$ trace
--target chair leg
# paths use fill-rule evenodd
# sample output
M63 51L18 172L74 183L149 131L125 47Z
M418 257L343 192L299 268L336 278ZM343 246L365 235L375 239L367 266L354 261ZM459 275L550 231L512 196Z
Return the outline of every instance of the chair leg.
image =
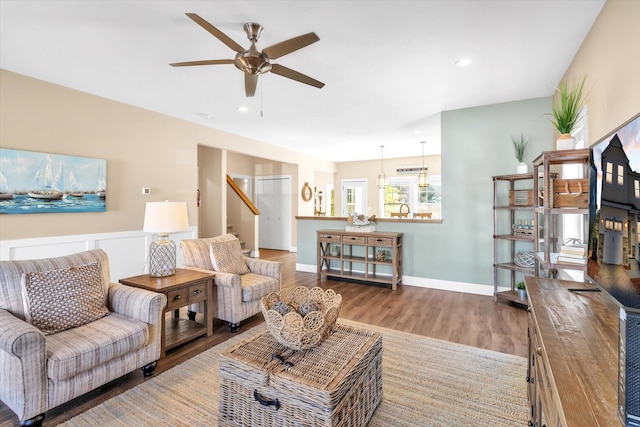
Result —
M20 422L20 426L23 427L41 427L43 423L44 417L45 419L45 414L44 413L38 415L34 417Z
M141 368L143 372L144 377L148 377L154 375L157 364L157 361L155 361L151 363L146 365Z
M233 333L239 332L238 331L240 327L240 323L232 323L230 322L229 324L230 330Z

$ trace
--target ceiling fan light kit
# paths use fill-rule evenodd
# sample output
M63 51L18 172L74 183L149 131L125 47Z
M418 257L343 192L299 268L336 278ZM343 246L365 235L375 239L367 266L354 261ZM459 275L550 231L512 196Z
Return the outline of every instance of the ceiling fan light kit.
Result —
M284 66L270 63L273 60L319 41L319 37L313 32L289 39L265 48L261 52L257 49L256 45L264 28L260 24L251 22L244 24L244 30L251 43L248 51L217 28L195 13L186 13L187 16L223 43L236 52L235 59L189 61L169 64L174 67L208 65L232 64L245 73L245 92L247 97L255 96L258 75L270 72L318 88L322 88L324 83Z

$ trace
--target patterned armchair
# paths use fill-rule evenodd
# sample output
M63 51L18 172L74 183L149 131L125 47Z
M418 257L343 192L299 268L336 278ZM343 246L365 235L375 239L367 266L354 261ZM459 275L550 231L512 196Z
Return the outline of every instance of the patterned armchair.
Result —
M42 424L45 412L141 367L145 376L153 375L160 353L162 311L167 302L164 295L110 282L109 264L106 253L101 250L93 250L67 256L34 260L0 261L0 399L15 412L23 426L36 426Z
M215 273L214 284L214 292L217 296L217 304L213 304L213 317L229 322L231 332L238 332L240 322L260 312L260 299L272 292L279 292L281 287L283 267L282 263L251 258L242 256L238 239L232 234L227 234L211 238L183 240L181 246L184 268L188 268ZM195 303L190 309L194 311L201 311L201 307Z

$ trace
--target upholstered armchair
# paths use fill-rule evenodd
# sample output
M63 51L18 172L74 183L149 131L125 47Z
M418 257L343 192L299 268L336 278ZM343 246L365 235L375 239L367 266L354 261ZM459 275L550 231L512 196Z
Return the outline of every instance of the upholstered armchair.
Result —
M260 312L260 299L272 292L277 292L281 289L283 267L282 263L251 258L242 256L240 244L237 238L231 233L220 236L209 238L182 240L181 246L184 268L188 268L210 272L214 272L214 292L217 296L217 304L213 304L213 317L229 322L230 330L235 333L239 330L240 322ZM191 308L192 312L201 311L201 307L195 303Z
M109 261L103 250L92 250L67 256L34 260L0 261L0 399L15 412L23 426L41 425L47 411L141 367L145 376L153 375L161 347L161 319L166 300L164 295L110 282Z

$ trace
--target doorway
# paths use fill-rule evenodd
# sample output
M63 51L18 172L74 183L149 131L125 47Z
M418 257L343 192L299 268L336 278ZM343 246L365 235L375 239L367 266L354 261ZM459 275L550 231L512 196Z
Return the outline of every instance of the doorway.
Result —
M260 210L259 223L259 244L260 248L290 251L291 233L291 176L264 176L262 177L256 177L256 206Z
M341 215L346 217L353 213L363 214L367 215L367 179L345 179L341 181Z

